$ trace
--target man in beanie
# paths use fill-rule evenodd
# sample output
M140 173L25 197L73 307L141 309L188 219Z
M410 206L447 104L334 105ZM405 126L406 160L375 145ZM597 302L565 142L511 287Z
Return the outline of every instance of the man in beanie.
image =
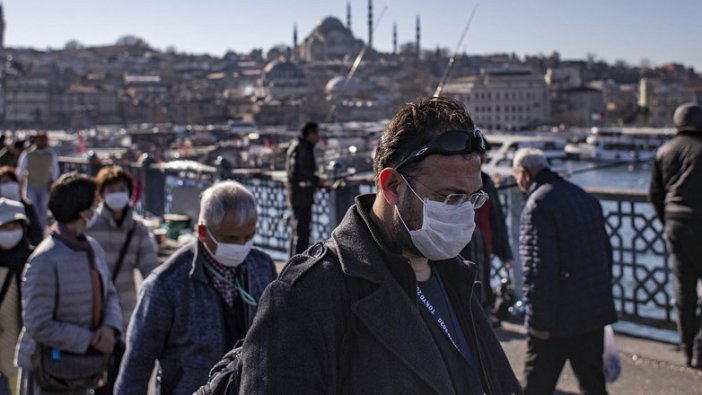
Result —
M687 365L702 370L702 316L698 314L698 300L697 287L702 275L702 190L702 107L694 103L687 103L678 107L674 114L674 123L677 130L677 136L657 150L652 173L649 195L659 219L663 222L668 240L668 247L673 260L673 266L677 321L681 347L685 351Z

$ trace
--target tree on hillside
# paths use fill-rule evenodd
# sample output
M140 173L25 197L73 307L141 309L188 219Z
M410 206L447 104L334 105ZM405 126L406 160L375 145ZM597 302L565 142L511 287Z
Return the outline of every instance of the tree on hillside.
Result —
M116 42L117 45L133 46L138 47L149 47L149 44L143 39L134 35L126 35L119 38Z

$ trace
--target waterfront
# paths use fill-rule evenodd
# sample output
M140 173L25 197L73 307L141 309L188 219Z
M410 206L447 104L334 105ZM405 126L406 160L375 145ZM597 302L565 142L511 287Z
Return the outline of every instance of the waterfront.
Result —
M651 162L632 164L624 164L614 167L607 167L607 165L600 162L591 162L569 161L567 163L568 171L579 171L568 178L573 182L585 188L594 188L626 190L644 191L648 189L651 173ZM590 172L585 169L598 167Z

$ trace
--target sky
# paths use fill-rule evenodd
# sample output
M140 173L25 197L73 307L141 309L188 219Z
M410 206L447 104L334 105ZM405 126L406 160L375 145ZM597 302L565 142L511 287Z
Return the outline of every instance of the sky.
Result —
M297 23L300 42L326 16L337 16L345 25L347 0L196 0L3 0L6 25L5 45L11 47L59 48L72 39L87 45L114 43L119 37L129 34L139 36L156 48L163 49L172 46L181 51L222 55L227 51L248 52L254 48L268 49L277 44L291 44L293 26ZM636 66L644 59L656 65L674 61L702 70L702 0L587 0L482 0L467 37L459 51L471 54L506 53L529 54L550 54L557 50L563 59L583 59L590 53L605 61L623 60ZM392 24L397 23L399 43L414 41L415 17L421 15L422 48L433 49L439 46L454 50L476 1L454 0L374 0L374 17L378 25L374 35L374 47L384 51L392 50ZM367 39L367 0L350 0L352 12L352 30L357 37ZM383 9L387 10L381 20L377 21Z

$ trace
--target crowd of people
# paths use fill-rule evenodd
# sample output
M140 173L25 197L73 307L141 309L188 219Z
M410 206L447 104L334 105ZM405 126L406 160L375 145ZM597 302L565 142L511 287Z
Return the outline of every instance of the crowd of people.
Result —
M490 147L460 103L444 98L424 98L401 107L380 138L373 163L376 193L359 196L327 240L308 246L313 192L324 183L315 175L314 144L321 138L317 124L307 123L287 154L289 203L293 211L292 257L279 275L269 254L253 246L258 218L256 199L246 187L235 181L219 181L202 193L194 238L160 265L153 236L133 208L134 182L130 173L117 166L106 166L93 178L77 173L60 174L45 134L36 135L33 145L0 170L0 395L9 394L11 380L18 395L71 394L146 395L156 369L155 384L161 394L402 393L441 394L553 394L564 363L569 360L584 394L607 394L603 369L604 327L616 321L612 290L612 251L599 201L552 171L542 151L524 148L515 154L513 168L517 186L526 196L520 221L518 254L524 269L527 345L523 382L519 382L494 332L494 296L489 290L490 262L496 255L509 271L513 257L502 208L492 181L480 168ZM700 278L701 198L698 190L702 175L702 108L691 104L676 112L675 119L680 135L658 152L651 187L651 199L665 227L674 261L681 341L689 366L700 368L702 342L695 289Z

